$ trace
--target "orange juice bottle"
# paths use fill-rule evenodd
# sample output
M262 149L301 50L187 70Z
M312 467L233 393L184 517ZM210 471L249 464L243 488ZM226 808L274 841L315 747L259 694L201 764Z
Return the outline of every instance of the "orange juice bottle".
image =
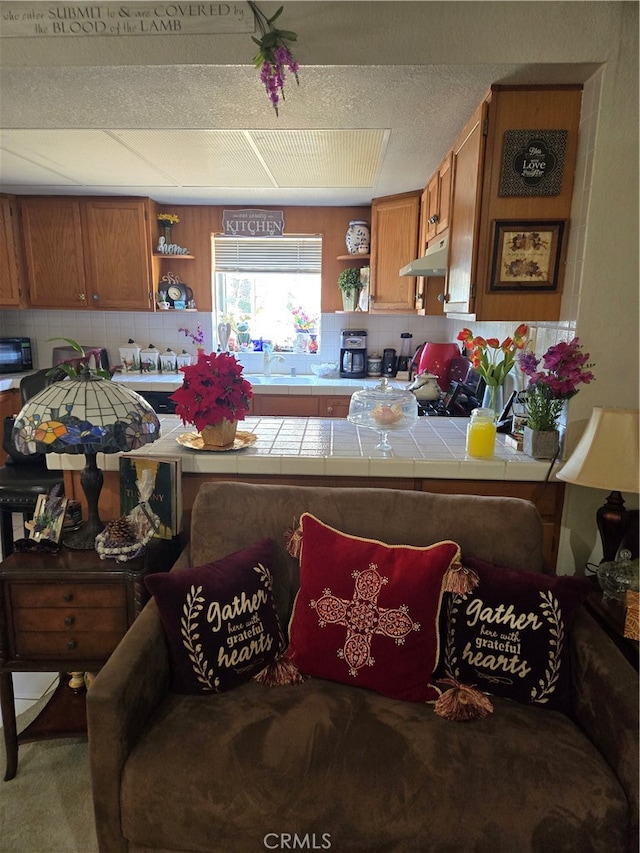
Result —
M466 451L469 456L476 458L490 458L494 455L496 436L495 412L491 409L477 408L472 411L466 434Z

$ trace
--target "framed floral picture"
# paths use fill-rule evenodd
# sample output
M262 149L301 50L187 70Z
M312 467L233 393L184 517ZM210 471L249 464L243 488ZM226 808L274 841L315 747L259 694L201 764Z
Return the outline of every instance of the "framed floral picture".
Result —
M556 221L495 221L495 227L489 291L557 291L559 283L559 273L565 227L565 220Z

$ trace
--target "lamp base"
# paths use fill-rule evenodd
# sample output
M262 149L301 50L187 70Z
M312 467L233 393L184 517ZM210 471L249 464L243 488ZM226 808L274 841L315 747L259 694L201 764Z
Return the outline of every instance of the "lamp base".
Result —
M62 541L64 546L73 550L95 550L95 538L104 530L105 525L98 520L98 524L92 523L91 521L83 522L77 530L71 531L63 535Z
M614 490L608 496L604 505L599 508L596 515L598 529L600 533L602 543L603 555L601 562L609 562L615 560L620 545L629 526L631 518L626 508L620 491Z

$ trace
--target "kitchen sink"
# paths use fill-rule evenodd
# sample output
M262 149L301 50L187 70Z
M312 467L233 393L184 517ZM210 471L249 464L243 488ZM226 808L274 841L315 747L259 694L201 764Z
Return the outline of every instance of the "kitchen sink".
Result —
M296 376L282 375L266 376L257 374L243 374L244 378L253 385L280 385L284 386L299 385L313 385L316 379L316 376Z

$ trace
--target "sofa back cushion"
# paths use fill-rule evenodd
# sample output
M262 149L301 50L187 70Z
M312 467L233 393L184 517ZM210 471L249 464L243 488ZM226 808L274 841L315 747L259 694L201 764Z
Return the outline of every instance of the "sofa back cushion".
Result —
M449 495L391 489L315 487L282 485L258 485L235 482L212 482L202 484L193 503L190 534L191 565L204 564L244 548L250 542L262 538L274 539L273 575L275 600L283 624L287 624L299 585L299 564L286 551L286 530L296 527L302 514L308 512L344 533L362 537L382 539L388 544L424 546L446 539L457 542L464 553L471 553L491 562L533 572L542 572L542 523L536 507L528 501L515 498Z

